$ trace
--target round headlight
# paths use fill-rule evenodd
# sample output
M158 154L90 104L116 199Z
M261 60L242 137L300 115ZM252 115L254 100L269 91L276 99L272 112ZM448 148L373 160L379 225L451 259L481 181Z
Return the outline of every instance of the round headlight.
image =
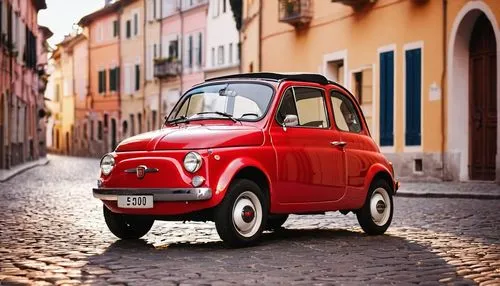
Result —
M184 161L184 167L188 172L193 173L199 170L201 166L202 162L202 158L201 157L198 153L194 152L190 152L185 156Z
M115 165L115 161L113 156L109 154L107 154L101 159L100 166L101 170L104 175L109 175L114 167Z

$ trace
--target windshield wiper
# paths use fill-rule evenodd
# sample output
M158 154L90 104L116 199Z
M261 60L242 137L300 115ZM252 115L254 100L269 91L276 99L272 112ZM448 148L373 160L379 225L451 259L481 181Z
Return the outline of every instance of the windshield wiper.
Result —
M175 119L169 120L168 121L166 117L165 120L166 125L167 123L171 124L176 123L184 123L189 122L189 120L186 116L182 115L181 116Z
M239 120L232 115L224 112L216 111L208 111L206 112L201 112L196 114L196 115L211 114L215 114L220 115L226 117L230 119L234 122L239 122Z

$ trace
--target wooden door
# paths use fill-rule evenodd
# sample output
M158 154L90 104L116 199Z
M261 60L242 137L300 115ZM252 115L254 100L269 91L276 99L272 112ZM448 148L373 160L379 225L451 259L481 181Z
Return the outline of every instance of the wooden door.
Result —
M470 43L469 79L469 175L471 180L495 180L495 162L497 146L497 103L496 92L497 88L496 75L496 43L493 29L487 17L483 14L477 19L472 32Z

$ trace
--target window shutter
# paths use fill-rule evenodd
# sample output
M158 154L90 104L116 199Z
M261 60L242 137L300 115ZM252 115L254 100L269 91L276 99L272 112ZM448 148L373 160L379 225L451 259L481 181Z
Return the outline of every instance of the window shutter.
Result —
M418 49L408 50L405 52L406 72L405 70L406 82L406 127L405 142L407 146L417 146L421 145L421 50L419 47Z
M140 88L140 67L137 63L135 66L135 89L137 92Z
M107 91L106 76L106 71L104 70L102 71L103 81L103 92L106 92Z
M394 124L393 120L394 110L394 51L380 53L380 115L380 146L394 146L394 141L393 129Z
M202 61L203 59L203 36L201 32L198 35L198 52L197 59L198 66L202 67L203 63Z
M115 78L117 91L121 90L120 89L120 69L121 68L117 67L115 69Z

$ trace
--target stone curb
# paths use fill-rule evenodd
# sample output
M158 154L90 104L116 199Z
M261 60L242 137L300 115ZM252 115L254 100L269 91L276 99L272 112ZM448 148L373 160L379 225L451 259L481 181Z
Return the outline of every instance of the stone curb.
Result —
M47 164L51 161L47 158L43 159L39 159L38 162L30 162L23 164L25 166L15 166L19 169L13 170L0 170L1 171L10 171L13 172L9 174L4 176L3 178L0 174L0 182L5 182L22 173L35 167L47 165Z
M469 199L492 200L500 200L500 194L476 194L454 193L431 193L403 192L397 192L395 197L405 197L428 198L452 198Z

